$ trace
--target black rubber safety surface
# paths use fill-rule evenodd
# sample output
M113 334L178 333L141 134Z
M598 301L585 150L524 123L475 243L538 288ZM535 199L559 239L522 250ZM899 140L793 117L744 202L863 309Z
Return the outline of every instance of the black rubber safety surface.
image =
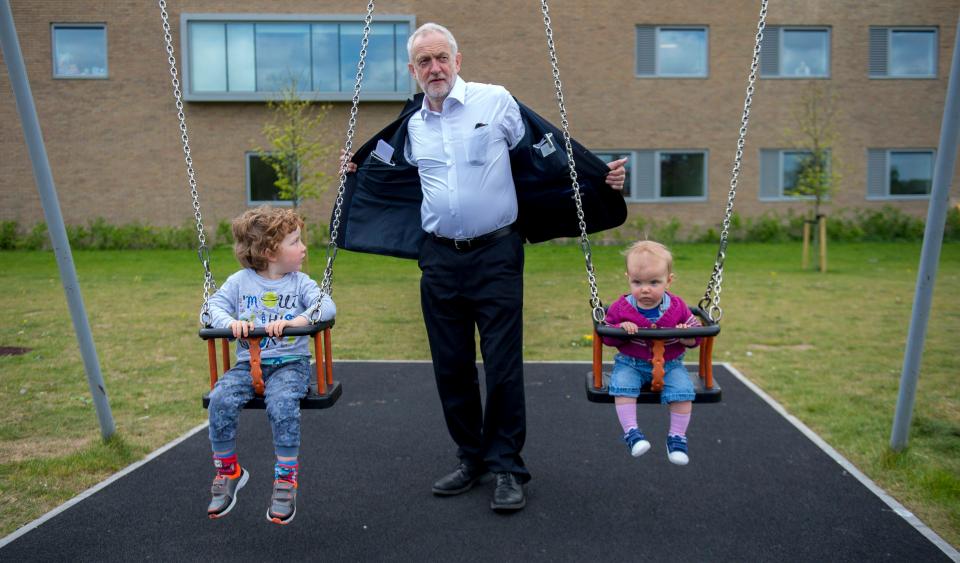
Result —
M455 450L446 431L429 363L339 363L335 368L345 394L333 409L303 412L300 491L296 518L288 527L268 523L265 518L272 482L273 449L264 411L245 411L242 417L238 454L252 476L231 513L221 520L208 520L205 513L213 471L206 432L199 433L0 549L0 561L307 561L592 561L596 560L733 561L944 561L949 558L725 369L715 366L715 376L724 389L723 403L695 406L689 431L691 463L685 468L668 463L664 443L669 420L665 406L641 405L638 420L654 447L639 459L629 456L612 406L587 402L583 389L587 364L527 364L525 368L528 429L524 458L532 474L526 509L508 516L489 510L492 482L455 497L437 498L430 493L431 482L456 466Z

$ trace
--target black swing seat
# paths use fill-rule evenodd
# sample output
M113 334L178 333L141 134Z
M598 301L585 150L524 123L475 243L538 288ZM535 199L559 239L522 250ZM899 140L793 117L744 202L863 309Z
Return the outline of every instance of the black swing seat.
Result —
M321 395L318 391L318 387L316 381L311 381L307 395L299 401L301 410L309 410L324 409L332 407L338 400L342 394L342 387L339 381L334 381L332 385L327 385L326 393ZM256 396L244 405L244 409L250 409L261 410L265 409L265 399L260 396ZM205 409L209 407L209 392L203 393L202 404Z
M691 307L691 312L701 320L703 326L687 328L651 329L639 329L635 334L628 334L623 329L595 323L594 362L594 369L602 369L602 365L600 337L606 336L624 339L661 340L680 338L711 338L720 334L720 325L710 320L698 307ZM722 390L714 378L711 387L707 388L699 372L704 368L695 364L684 364L696 394L695 403L717 403L722 401ZM608 394L610 372L605 370L602 374L602 384L599 388L594 386L594 371L587 372L585 379L585 387L587 398L590 402L601 403L614 403L614 397ZM660 404L661 392L651 390L649 384L641 388L636 402L646 404ZM701 357L701 362L712 362L712 342L706 352L706 357Z
M304 410L325 409L333 406L342 395L342 387L340 382L335 380L328 382L324 393L320 393L318 377L324 377L326 362L331 360L328 353L325 358L320 351L319 341L315 348L316 354L323 363L318 371L317 362L319 358L314 358L311 362L311 378L307 395L300 400L300 408ZM311 336L315 339L322 338L325 330L333 327L334 320L320 322L302 327L289 327L284 330L283 336ZM205 340L221 339L229 355L229 341L234 339L231 329L202 328L199 332L200 337ZM256 396L243 407L247 409L265 409L265 399L261 396ZM249 333L249 337L268 337L264 328L257 328ZM209 407L209 392L205 392L202 398L202 404L205 409ZM323 347L329 347L329 342L324 342ZM215 362L215 356L210 360Z
M704 388L703 381L695 371L697 366L685 364L696 394L695 403L719 403L722 399L722 391L715 379L712 387L708 389ZM585 375L585 383L587 399L591 402L598 403L614 403L614 397L608 394L610 371L603 371L603 386L598 389L593 387L593 373L588 371ZM644 404L661 404L661 394L650 389L649 384L641 388L637 403Z

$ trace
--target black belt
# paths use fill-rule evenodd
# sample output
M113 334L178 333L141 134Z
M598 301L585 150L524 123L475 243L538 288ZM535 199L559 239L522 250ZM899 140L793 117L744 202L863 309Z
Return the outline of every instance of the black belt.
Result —
M461 239L454 239L442 237L432 233L430 233L431 238L436 242L463 252L482 247L498 239L506 236L515 231L514 223L486 234L471 238Z

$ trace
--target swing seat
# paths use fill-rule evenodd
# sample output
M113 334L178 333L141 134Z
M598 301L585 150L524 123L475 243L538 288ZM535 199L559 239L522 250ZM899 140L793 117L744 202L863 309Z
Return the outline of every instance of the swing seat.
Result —
M333 379L331 340L331 329L334 324L334 319L302 327L289 327L284 330L283 336L311 336L314 341L314 359L311 363L313 376L309 386L308 393L300 402L300 409L325 409L333 406L343 393L341 383ZM216 348L216 341L220 340L222 344L221 353L224 371L230 369L230 351L229 342L233 337L232 330L205 328L200 330L199 336L207 341L210 372L210 388L213 389L219 376L218 371ZM252 345L251 350L251 365L256 389L257 385L260 358L259 345ZM260 388L255 396L243 407L247 409L265 409L265 402L262 393L262 380L260 380ZM264 328L257 328L249 333L248 339L258 343L260 338L268 337ZM205 409L209 407L209 391L202 396L202 404Z
M327 386L326 393L319 393L317 382L311 381L309 386L308 393L305 397L300 400L300 406L301 410L310 410L323 409L331 407L335 404L342 394L342 387L339 381L335 381ZM244 405L244 409L250 409L261 410L265 409L265 401L263 396L256 396ZM208 408L210 399L209 397L210 391L203 394L202 400L203 408ZM316 362L311 362L312 366Z
M709 388L704 387L704 383L698 373L690 371L688 366L688 375L696 393L695 403L717 403L722 401L722 389L716 382ZM614 397L608 394L608 388L610 372L605 370L602 374L602 387L596 388L593 384L594 377L592 371L585 374L585 383L587 399L591 402L598 403L614 403ZM661 392L652 391L649 384L642 387L637 400L637 404L661 404Z
M656 383L662 387L663 340L681 338L702 338L699 349L699 364L696 372L687 371L696 394L695 403L716 403L722 400L722 389L712 378L712 353L714 338L720 333L720 326L708 318L700 308L691 307L691 312L701 320L704 326L681 329L677 328L663 329L641 329L631 335L621 329L595 323L593 339L593 363L592 370L586 374L585 383L586 396L590 402L601 403L614 403L614 397L608 394L610 372L603 370L602 354L603 344L600 337L609 336L624 339L654 340L654 381L641 388L637 402L644 404L660 404L661 395ZM658 361L660 366L658 377L657 370Z

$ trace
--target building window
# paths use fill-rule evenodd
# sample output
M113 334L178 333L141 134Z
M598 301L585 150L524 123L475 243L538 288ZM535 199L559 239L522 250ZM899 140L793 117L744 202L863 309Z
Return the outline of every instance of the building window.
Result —
M706 151L668 150L642 150L638 151L606 151L594 153L602 160L608 162L626 157L628 161L626 165L627 171L623 192L625 199L632 201L660 202L671 201L702 201L706 199L707 174L706 161Z
M869 74L871 78L937 78L938 33L936 28L907 28L869 27Z
M707 77L708 46L707 27L636 26L636 75L642 77Z
M762 149L761 153L760 166L760 180L759 200L764 201L769 201L803 199L813 199L814 195L804 195L798 192L800 177L807 163L811 161L813 153L809 151L791 149L787 150L775 149ZM830 166L828 153L826 167Z
M107 64L107 45L106 26L102 24L53 24L51 29L53 62L53 77L60 78L101 79L108 77Z
M291 200L280 200L278 189L275 184L278 178L276 173L270 164L256 152L247 152L246 157L247 200L249 205L269 204L278 205L292 205Z
M275 99L280 91L295 87L303 99L343 101L352 99L364 25L354 17L332 16L187 14L182 17L184 34L183 52L187 53L184 73L187 99L195 101L253 101ZM364 100L387 101L405 100L413 94L413 83L407 69L406 43L415 18L398 16L378 19L370 28L361 94Z
M868 149L867 195L867 199L906 199L927 198L931 194L935 151L928 149Z
M824 28L767 26L764 33L761 55L761 76L783 78L829 78L830 68L830 29Z

